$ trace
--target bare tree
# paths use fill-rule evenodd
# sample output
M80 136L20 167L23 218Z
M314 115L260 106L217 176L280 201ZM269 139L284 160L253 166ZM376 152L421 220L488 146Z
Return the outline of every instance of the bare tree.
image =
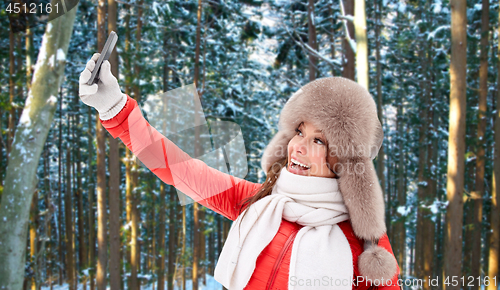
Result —
M198 278L199 258L200 254L199 250L200 246L200 237L199 228L200 230L199 216L198 203L194 201L193 208L193 217L194 221L193 228L193 251L192 274L192 281L193 289L198 289ZM196 35L195 59L194 80L194 84L198 91L199 86L198 85L200 72L199 63L200 54L201 30L202 0L198 0L197 22ZM199 146L199 136L200 138L199 126L195 126L195 156L199 156L200 149ZM199 124L199 114L195 114L195 124ZM196 108L195 111L198 112L201 108ZM196 106L198 106L198 102L195 102Z
M467 37L466 27L467 23L466 10L467 5L466 0L450 0L451 10L451 43L450 82L450 107L449 128L448 151L447 194L448 206L446 216L445 258L444 259L445 268L444 277L461 276L462 240L463 210L464 170L465 162L464 158L465 148L466 86L466 64L467 56L466 52L467 42L466 35ZM460 289L460 285L454 286L451 284L444 284L444 289Z
M500 229L500 210L499 206L500 188L500 109L500 74L497 74L496 111L494 118L494 158L493 162L494 164L492 178L492 187L491 191L492 195L490 230L491 231L490 242L488 268L488 275L492 280L495 276L498 280L499 269L498 268L499 259ZM496 290L497 286L496 283L491 283L487 286L487 290ZM500 61L500 45L498 45L497 57ZM497 66L500 72L500 62L497 62ZM500 25L497 29L498 33L500 33ZM499 22L500 20L500 13L499 15Z
M15 107L13 106L15 91L14 93L15 85L14 81L15 67L15 59L14 55L15 43L15 34L13 28L10 23L9 30L9 102L10 106L8 123L7 146L7 157L12 149L12 144L14 136L15 130Z
M0 256L3 260L0 264L0 289L21 289L23 285L26 247L18 247L25 244L27 237L29 213L32 199L37 183L36 172L40 158L53 118L57 103L57 94L64 73L65 61L77 8L75 7L67 13L51 21L47 25L40 49L40 55L44 55L37 60L35 76L30 90L12 143L1 202L2 206L9 204L13 206L3 206L0 210L0 227ZM52 58L55 62L49 63Z
M105 156L106 148L106 138L105 131L101 124L100 120L96 120L97 152L97 201L98 223L97 241L98 243L98 256L96 278L97 290L105 290L107 285L106 280L107 262L108 258L107 253L107 221L106 194L106 160ZM98 3L97 22L98 42L98 51L102 51L107 36L105 23L106 17L106 0L99 0Z
M316 51L318 50L316 33L316 29L314 21L314 0L308 0L308 6L307 4L308 14L308 43L310 47ZM312 81L316 79L317 69L317 57L311 52L309 52L309 80Z
M361 85L368 90L369 86L369 79L368 75L369 71L368 60L368 42L366 28L366 19L365 4L365 0L355 0L355 4L354 7L355 11L354 16L354 20L356 44L356 66L357 82Z
M74 231L73 227L72 202L72 185L71 178L72 176L70 171L71 167L71 152L69 144L66 149L67 150L66 159L66 182L65 203L64 207L65 211L65 221L66 233L65 237L66 253L65 255L66 259L66 270L68 282L70 290L76 290L76 280L74 275L75 269L74 248L73 235ZM68 123L68 131L70 127Z
M489 1L482 0L482 10L480 52L479 87L479 96L477 138L476 169L475 191L473 193L473 222L474 226L472 236L471 275L475 277L479 276L481 272L481 255L482 257L481 244L482 218L483 214L483 197L485 189L484 179L485 175L485 157L484 140L487 122L486 118L488 85L487 83L488 73L488 49L489 27ZM479 289L479 284L473 287Z
M109 250L110 254L109 264L110 278L110 286L111 290L121 290L120 261L120 179L120 166L119 145L118 140L112 138L108 138L109 144L109 224L110 246ZM115 0L108 0L108 31L117 31L117 5ZM111 65L111 72L118 80L118 54L115 50L111 55L109 60Z
M347 29L346 33L348 37L344 38L343 45L344 51L343 60L344 58L342 76L351 80L355 80L355 54L348 39L354 39L354 26L351 21L347 21ZM354 15L354 0L340 0L344 1L345 15Z

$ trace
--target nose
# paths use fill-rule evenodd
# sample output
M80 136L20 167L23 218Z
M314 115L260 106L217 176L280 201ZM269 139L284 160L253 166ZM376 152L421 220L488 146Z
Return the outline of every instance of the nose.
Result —
M303 155L307 154L307 151L306 138L304 138L302 139L293 145L293 150L298 153L301 153Z

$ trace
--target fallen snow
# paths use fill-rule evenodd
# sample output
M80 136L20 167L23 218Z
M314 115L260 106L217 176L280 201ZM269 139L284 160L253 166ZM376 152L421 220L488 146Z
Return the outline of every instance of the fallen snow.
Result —
M207 285L203 285L201 278L199 281L199 290L222 290L222 285L213 278L214 277L206 273L206 279ZM53 284L53 290L69 290L69 286L67 283L63 283L60 287L58 284ZM141 285L141 290L153 290L152 283L148 285ZM186 280L186 290L192 290L192 280ZM178 283L174 283L174 289L179 290L183 288L176 284ZM42 286L40 290L50 290L50 287L46 286ZM83 284L78 284L77 290L83 290ZM167 289L167 284L165 281L165 289ZM89 289L89 285L87 282L87 289ZM124 289L127 289L126 282ZM106 289L110 289L109 284ZM156 284L154 289L157 289Z

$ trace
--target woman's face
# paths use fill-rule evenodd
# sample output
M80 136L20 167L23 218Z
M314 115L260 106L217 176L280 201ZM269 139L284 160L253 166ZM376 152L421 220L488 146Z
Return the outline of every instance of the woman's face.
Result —
M306 122L302 122L296 130L296 134L290 141L288 145L288 161L287 168L289 172L300 175L332 178L336 176L328 167L326 159L327 153L327 141L322 132L315 127L312 123ZM338 158L334 157L336 163ZM301 165L296 164L298 161Z

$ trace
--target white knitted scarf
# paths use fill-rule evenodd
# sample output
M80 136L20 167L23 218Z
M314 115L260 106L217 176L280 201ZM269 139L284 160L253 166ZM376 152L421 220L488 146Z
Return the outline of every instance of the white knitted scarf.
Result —
M229 290L241 290L247 285L255 268L257 259L262 250L268 245L275 236L280 226L282 218L291 222L295 222L303 226L297 233L293 243L289 271L288 289L300 290L311 289L336 289L348 290L352 289L353 268L352 255L349 243L337 223L347 220L349 216L341 194L338 189L337 179L329 178L297 175L289 172L284 166L271 194L259 200L248 208L248 212L242 221L243 211L233 223L215 269L214 278Z

